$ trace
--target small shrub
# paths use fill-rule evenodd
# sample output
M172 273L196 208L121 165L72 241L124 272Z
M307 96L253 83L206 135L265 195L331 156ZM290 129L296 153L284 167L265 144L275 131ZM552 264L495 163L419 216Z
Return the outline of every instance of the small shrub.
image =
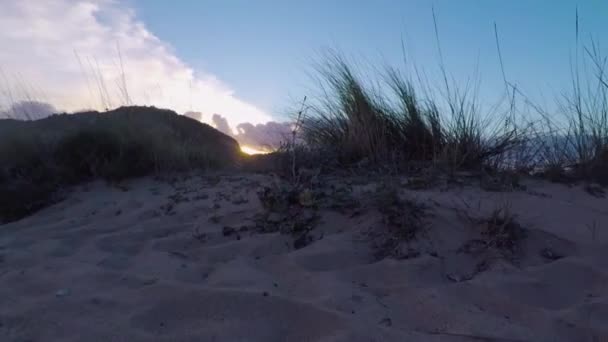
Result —
M428 214L426 206L410 199L403 199L399 195L396 187L383 184L378 190L376 197L376 205L382 216L382 223L387 228L387 232L373 232L377 237L374 242L375 248L375 256L378 260L388 256L399 258L407 258L416 256L420 253L411 248L404 249L404 244L407 245L419 236L419 235L427 226L426 218Z
M298 189L285 182L275 181L275 183L271 186L264 187L261 191L258 192L258 197L264 209L268 211L277 212L283 212L288 210L292 206L298 204Z
M399 195L396 189L382 189L378 195L377 205L383 217L383 222L389 229L392 235L404 241L410 241L416 238L425 226L424 221L426 214L426 210L425 206L410 199L402 199Z
M267 233L279 232L285 234L289 234L294 236L294 247L298 248L302 248L313 240L309 233L313 230L318 221L319 217L310 190L297 187L292 184L278 180L272 186L264 188L258 192L258 197L265 211L255 217L256 227L259 231Z
M519 246L519 242L525 237L525 229L517 222L515 214L514 216L507 207L503 207L494 210L487 219L481 220L481 233L484 239L487 248L494 248L502 252L508 253L512 254L516 252Z

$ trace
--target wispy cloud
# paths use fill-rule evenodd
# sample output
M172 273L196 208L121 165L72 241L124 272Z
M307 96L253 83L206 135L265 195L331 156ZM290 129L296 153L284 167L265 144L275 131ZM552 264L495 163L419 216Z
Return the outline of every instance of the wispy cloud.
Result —
M49 116L58 112L53 106L47 103L34 101L29 101L26 100L13 103L5 110L0 109L0 119L4 119L8 118L13 119L32 120L41 119L45 117Z
M138 18L134 10L116 1L110 0L81 1L63 0L16 1L0 0L0 104L7 108L12 104L22 100L47 102L61 110L102 109L124 104L142 104L174 109L179 112L196 111L202 113L201 119L210 123L213 113L220 113L235 123L245 122L260 123L271 120L270 116L250 103L240 100L234 92L211 73L192 69L176 56L169 45L157 38Z
M212 117L212 124L216 129L225 134L229 135L233 135L233 133L230 127L226 118L216 113Z

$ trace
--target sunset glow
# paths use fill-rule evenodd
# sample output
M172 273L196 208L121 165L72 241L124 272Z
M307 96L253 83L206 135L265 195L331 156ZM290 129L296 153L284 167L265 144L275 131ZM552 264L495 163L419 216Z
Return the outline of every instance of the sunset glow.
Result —
M250 146L244 145L243 145L239 148L241 148L241 151L249 155L263 154L267 154L272 152L273 151L264 150L255 148Z

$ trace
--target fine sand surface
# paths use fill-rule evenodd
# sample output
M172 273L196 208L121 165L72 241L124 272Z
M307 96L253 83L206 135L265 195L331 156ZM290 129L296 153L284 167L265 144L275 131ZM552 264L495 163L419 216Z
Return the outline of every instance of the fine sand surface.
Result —
M321 208L311 244L295 250L292 235L276 233L263 233L250 229L254 216L263 210L256 192L273 180L268 175L235 175L196 176L170 181L139 179L113 186L99 182L76 188L65 200L20 221L0 226L0 341L608 341L608 199L591 195L579 187L571 187L534 180L525 181L526 189L508 192L486 192L474 184L422 190L399 189L401 194L426 204L429 212L427 229L407 247L414 252L409 258L375 258L374 239L385 230L378 210L365 207L337 211ZM508 258L495 253L467 253L463 247L480 236L473 221L508 203L527 233L516 254ZM352 196L364 200L374 188L374 181L336 179L352 189Z

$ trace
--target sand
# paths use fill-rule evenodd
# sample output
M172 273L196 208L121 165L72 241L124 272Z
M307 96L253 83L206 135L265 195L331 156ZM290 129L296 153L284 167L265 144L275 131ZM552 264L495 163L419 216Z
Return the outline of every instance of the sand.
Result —
M400 193L428 206L428 227L407 248L416 252L408 257L378 259L374 242L384 231L381 215L371 207L340 210L320 209L311 244L296 250L292 235L276 233L261 233L251 228L254 216L263 210L257 192L272 181L270 175L235 175L189 176L169 181L146 178L113 185L98 182L76 188L63 201L20 221L0 226L0 341L608 341L608 199L590 195L581 187L552 184L538 180L525 180L526 190L488 193L475 184L415 190L399 188ZM473 221L507 204L527 232L514 255L464 252L480 235ZM375 182L336 180L348 184L354 198L366 199Z

